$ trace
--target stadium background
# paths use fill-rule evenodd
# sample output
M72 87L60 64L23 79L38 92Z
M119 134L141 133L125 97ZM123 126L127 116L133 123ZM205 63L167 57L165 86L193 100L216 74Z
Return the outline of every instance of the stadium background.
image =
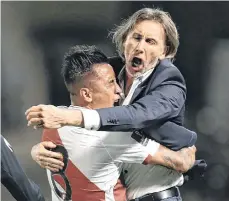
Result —
M2 92L1 101L1 127L2 135L7 138L14 148L16 154L29 177L39 184L47 200L50 200L50 192L44 170L40 169L32 160L30 154L31 147L40 140L41 132L27 128L24 113L28 107L41 103L59 105L69 105L69 98L60 74L61 62L63 54L69 46L76 44L95 44L110 56L115 55L115 48L108 36L108 32L123 19L142 7L159 7L169 12L178 27L180 35L180 46L175 62L186 79L188 91L187 97L185 126L198 132L197 153L197 158L205 158L209 165L208 171L204 180L190 182L181 188L182 196L184 201L226 201L229 197L229 107L229 83L228 79L229 71L229 2L108 2L1 2L1 85ZM2 201L12 201L13 199L2 186Z

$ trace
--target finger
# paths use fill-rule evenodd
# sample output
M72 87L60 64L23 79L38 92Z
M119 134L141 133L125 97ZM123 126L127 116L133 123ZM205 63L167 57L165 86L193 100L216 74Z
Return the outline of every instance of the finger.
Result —
M40 118L33 118L29 120L27 125L30 126L35 126L42 125L43 124L43 120Z
M42 143L41 143L39 148L37 149L39 149L37 153L37 157L53 158L61 160L63 160L63 157L61 153L48 150L47 151L47 147L44 147Z
M194 146L192 146L187 148L191 149L190 150L194 152L196 149L196 147Z
M40 111L38 112L29 112L26 116L26 118L28 121L33 118L39 118L43 117L42 112Z
M195 146L193 146L192 149L193 152L195 153L197 150Z
M47 164L52 164L62 167L64 166L64 163L60 160L52 158L45 157L43 156L39 156L39 159L40 163Z
M49 141L44 141L40 143L46 148L55 148L56 146L53 142Z
M32 127L36 130L44 127L42 126L44 125L40 124Z
M196 149L196 146L194 145L190 148Z
M63 166L57 165L53 163L45 162L40 162L41 165L46 168L54 168L59 170L63 169Z
M56 168L53 168L48 166L45 168L53 172L58 172L60 170Z
M59 170L63 169L63 166L58 165L54 164L49 164L47 165L51 168L55 168Z
M61 153L51 151L44 149L46 150L42 150L40 153L40 155L41 155L48 158L54 158L58 160L63 160L63 157Z
M37 112L42 111L42 107L38 105L39 106L33 106L26 110L25 114L27 117L28 113L33 112Z
M45 168L45 166L39 163L38 163L41 168Z

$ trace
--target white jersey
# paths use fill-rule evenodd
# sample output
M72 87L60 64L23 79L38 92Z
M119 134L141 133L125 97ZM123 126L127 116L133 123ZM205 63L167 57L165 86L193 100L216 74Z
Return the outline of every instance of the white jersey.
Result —
M170 188L174 186L181 185L183 184L183 175L174 170L167 168L163 166L157 165L151 166L153 165L131 164L124 164L123 167L124 179L127 190L127 196L128 200L138 198L144 195L148 194L165 190Z
M123 163L137 163L142 164L158 150L159 144L154 141L146 139L140 143L135 140L131 132L118 132L96 131L92 131L77 127L66 126L57 130L55 129L44 130L43 141L52 141L56 144L62 145L67 150L69 158L67 167L65 173L71 187L71 201L117 201L126 200L126 197L120 197L118 194L114 195L114 188L119 178ZM51 180L51 172L47 170L50 185L52 190L52 201L59 201L64 200L55 193L55 190ZM57 174L52 177L59 189L65 189L65 184L62 179Z

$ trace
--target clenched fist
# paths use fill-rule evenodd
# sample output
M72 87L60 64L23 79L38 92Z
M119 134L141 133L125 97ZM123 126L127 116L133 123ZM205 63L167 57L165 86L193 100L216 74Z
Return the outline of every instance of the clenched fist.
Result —
M36 129L42 127L42 128L55 129L62 127L66 125L72 125L79 126L83 123L83 119L81 111L77 110L73 110L69 109L56 107L52 105L44 105L40 104L42 105L33 106L26 111L25 114L28 122L28 126L32 126Z

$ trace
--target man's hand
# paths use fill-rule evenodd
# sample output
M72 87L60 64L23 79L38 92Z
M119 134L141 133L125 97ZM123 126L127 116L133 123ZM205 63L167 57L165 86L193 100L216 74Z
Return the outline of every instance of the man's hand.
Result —
M183 173L188 171L193 166L195 162L195 158L196 148L195 146L191 146L193 147L184 148L177 152L181 155L182 163L181 173L182 171Z
M39 105L37 106L33 106L27 110L25 114L28 122L28 126L32 126L36 129L41 127L44 128L55 129L68 125L82 126L83 122L83 119L81 111L77 110L69 110L61 108L56 107L52 105Z
M186 148L184 148L178 151L173 151L164 146L160 145L159 149L156 153L152 158L152 163L155 164L163 165L164 166L175 170L179 172L184 173L188 171L194 164L195 163L195 159L196 147L194 146Z
M31 155L34 161L36 161L42 168L46 168L52 171L56 172L63 168L64 166L62 153L53 152L46 149L49 148L54 148L57 146L53 143L48 141L43 141L45 142L38 143L38 144L33 146L31 151Z

